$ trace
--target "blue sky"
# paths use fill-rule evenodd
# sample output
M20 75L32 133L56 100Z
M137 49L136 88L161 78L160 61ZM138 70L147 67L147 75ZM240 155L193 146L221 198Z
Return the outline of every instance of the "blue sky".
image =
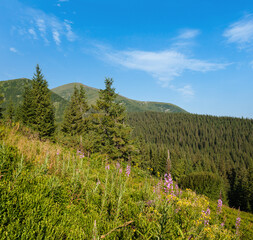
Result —
M122 95L137 100L167 102L175 104L192 113L253 118L253 0L225 0L221 1L185 0L144 0L124 0L120 1L106 0L0 0L0 80L5 80L24 77L31 78L37 63L41 66L43 73L51 88L72 82L80 82L91 87L104 88L104 77L112 77L117 92Z

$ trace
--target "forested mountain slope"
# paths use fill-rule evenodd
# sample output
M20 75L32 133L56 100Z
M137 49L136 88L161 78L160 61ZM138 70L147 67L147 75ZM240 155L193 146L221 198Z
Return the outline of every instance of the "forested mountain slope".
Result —
M143 166L151 166L154 174L158 172L164 172L167 166L168 148L170 152L171 168L172 174L182 186L194 188L200 192L207 194L206 187L200 184L207 174L203 173L208 172L216 174L209 176L213 183L216 180L219 187L224 190L223 195L228 198L230 206L237 207L249 211L253 211L253 120L225 117L217 117L201 115L183 114L172 114L147 112L145 113L129 113L129 123L134 129L133 135L142 139L141 152ZM215 193L210 190L209 195L220 193Z

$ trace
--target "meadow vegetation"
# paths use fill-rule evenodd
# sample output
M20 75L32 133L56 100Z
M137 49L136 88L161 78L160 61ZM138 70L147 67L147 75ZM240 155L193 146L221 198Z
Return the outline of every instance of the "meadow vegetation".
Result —
M193 167L180 158L177 163L162 159L163 155L151 155L158 152L150 147L149 156L152 161L145 162L144 154L148 143L134 140L132 136L132 129L127 123L127 116L124 105L116 101L117 95L112 85L114 80L105 78L105 89L99 91L96 104L90 107L87 103L87 97L84 88L76 88L65 111L62 124L57 126L50 91L38 65L31 86L27 86L17 115L11 103L4 113L5 118L0 120L0 239L146 239L251 239L253 218L251 214L227 207L227 191L224 195L224 177L218 177L218 172L209 171L208 166L216 168L215 162L204 161L203 171L194 171ZM182 190L177 182L186 188L187 184L197 192L187 188ZM251 191L248 196L244 196L250 207ZM250 143L251 137L245 129L245 136ZM146 137L153 131L151 125ZM241 189L251 189L250 182L247 187ZM187 173L182 170L192 167ZM4 109L0 108L1 117ZM197 169L201 166L198 162Z
M231 209L223 205L204 196L198 195L190 189L184 191L180 190L169 175L159 178L152 176L149 172L127 162L112 161L104 154L94 154L88 157L83 154L79 149L67 148L55 143L47 141L42 141L27 128L16 125L10 128L1 124L1 140L0 155L1 159L0 204L0 235L2 239L154 239L251 239L253 218L251 214Z

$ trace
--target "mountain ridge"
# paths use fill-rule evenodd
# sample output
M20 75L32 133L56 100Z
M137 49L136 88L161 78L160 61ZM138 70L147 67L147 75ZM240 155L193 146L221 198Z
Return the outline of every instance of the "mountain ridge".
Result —
M160 102L148 101L140 101L128 98L119 94L117 94L116 102L122 102L125 104L127 112L142 112L146 111L165 112L170 112L172 113L177 112L181 112L186 113L188 112L181 108L176 105L169 103ZM81 83L73 82L75 83L68 83L52 89L51 90L66 100L69 100L74 90L74 86L80 87L81 85L85 88L87 96L88 102L89 104L93 104L95 103L97 98L98 98L99 89L85 85Z
M85 88L88 104L91 105L95 104L99 96L99 89L75 82L62 85L58 87L50 89L51 93L51 97L56 111L56 118L57 122L61 122L63 118L65 108L68 104L71 97L74 91L74 87L77 86L79 89L81 85ZM154 111L154 112L187 113L185 110L173 104L169 103L158 102L144 101L139 101L128 98L118 94L117 95L116 101L124 104L126 108L127 112L137 112ZM24 92L26 86L31 86L31 80L27 78L19 78L17 79L13 79L0 81L1 88L1 92L5 100L2 106L6 109L11 100L14 104L14 106L18 106L22 101L22 96Z

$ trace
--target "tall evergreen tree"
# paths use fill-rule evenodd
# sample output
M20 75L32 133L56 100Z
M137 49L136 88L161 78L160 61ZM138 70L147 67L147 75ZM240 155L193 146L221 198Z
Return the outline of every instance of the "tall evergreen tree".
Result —
M23 97L22 112L22 119L25 124L31 127L35 130L38 131L41 138L46 137L51 137L55 130L55 117L53 104L51 100L51 94L46 80L45 80L40 68L38 64L36 67L36 71L34 75L32 80L32 84L31 88L26 87L25 92Z
M95 130L100 138L99 141L103 152L107 153L111 158L117 159L119 158L128 159L130 155L133 150L133 145L131 141L131 129L126 123L126 113L125 108L122 104L115 102L116 96L115 89L112 87L113 81L111 78L105 78L105 89L99 91L99 98L96 103L95 109L98 113L94 115L94 122Z
M4 101L4 97L2 93L0 93L0 119L3 118L3 113L4 107L3 109L2 104ZM2 87L0 84L0 92L2 92Z
M81 85L80 91L78 90L76 86L75 85L73 96L72 94L70 102L69 104L65 111L64 118L62 125L62 131L72 136L76 135L80 135L86 131L87 131L87 125L88 123L86 119L85 115L89 109L89 107L87 103L87 100L84 88Z
M6 112L6 117L7 121L13 122L12 121L14 120L15 114L15 110L14 105L12 100L11 99L7 107Z

